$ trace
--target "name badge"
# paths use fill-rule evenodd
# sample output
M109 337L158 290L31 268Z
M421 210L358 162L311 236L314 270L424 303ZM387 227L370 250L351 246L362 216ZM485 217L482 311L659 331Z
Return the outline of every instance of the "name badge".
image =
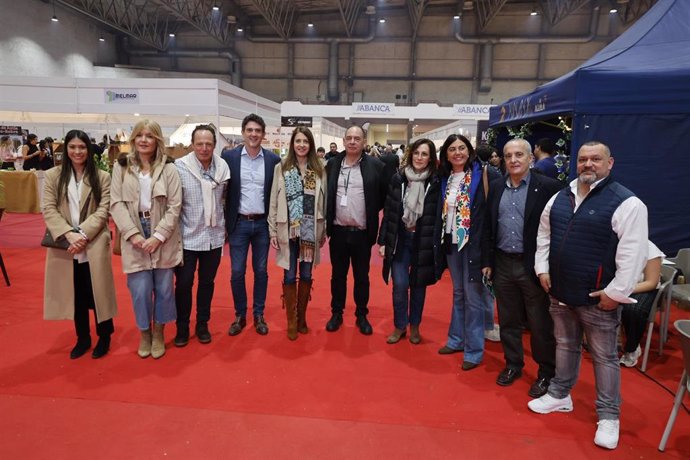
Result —
M341 198L340 202L340 206L347 206L347 195L343 195Z

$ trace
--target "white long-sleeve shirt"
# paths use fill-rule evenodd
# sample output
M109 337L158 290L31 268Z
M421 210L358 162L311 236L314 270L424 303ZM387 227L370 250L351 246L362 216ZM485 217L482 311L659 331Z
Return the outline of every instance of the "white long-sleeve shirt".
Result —
M635 286L640 273L646 264L648 251L648 231L647 208L639 198L633 196L623 201L613 213L611 221L612 230L617 234L619 241L615 258L616 268L614 279L604 288L605 295L620 303L637 303L634 299L629 297ZM541 215L537 239L537 250L535 256L535 271L537 275L549 272L549 257L551 232L550 225L550 212L553 204L558 194L556 194L547 203ZM570 189L575 197L575 205L574 212L576 212L586 196L578 196L578 180L574 179L570 184ZM590 191L600 184L601 179L590 186Z

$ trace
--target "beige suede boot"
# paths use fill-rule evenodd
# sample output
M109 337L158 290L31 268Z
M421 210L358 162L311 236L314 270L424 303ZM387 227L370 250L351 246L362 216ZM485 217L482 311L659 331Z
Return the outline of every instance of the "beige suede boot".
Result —
M152 333L150 328L146 330L140 331L141 335L139 347L137 353L142 358L146 358L151 355L152 339Z
M154 322L151 349L151 356L155 359L162 357L165 353L164 328L165 325Z

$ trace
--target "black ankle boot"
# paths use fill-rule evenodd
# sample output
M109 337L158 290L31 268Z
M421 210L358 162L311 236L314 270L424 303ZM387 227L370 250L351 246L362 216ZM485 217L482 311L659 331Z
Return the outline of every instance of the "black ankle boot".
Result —
M70 359L76 359L82 356L88 351L91 346L91 338L85 338L83 339L79 339L74 347L70 353Z
M97 359L102 357L108 353L110 345L111 340L110 335L104 335L99 337L98 341L92 353L92 358Z

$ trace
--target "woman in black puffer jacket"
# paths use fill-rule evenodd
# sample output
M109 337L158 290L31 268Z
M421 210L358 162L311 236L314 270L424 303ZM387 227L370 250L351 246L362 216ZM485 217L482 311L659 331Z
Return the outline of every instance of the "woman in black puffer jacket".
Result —
M440 277L443 267L443 255L440 250L438 236L441 232L440 207L441 202L440 183L437 173L437 161L436 150L433 142L427 139L419 139L410 146L403 157L401 169L392 177L384 209L384 213L378 240L380 255L384 257L383 270L383 279L387 283L390 274L393 280L393 304L395 329L387 339L387 343L394 344L406 335L408 323L410 326L410 343L417 344L421 342L419 331L427 286L435 283Z

